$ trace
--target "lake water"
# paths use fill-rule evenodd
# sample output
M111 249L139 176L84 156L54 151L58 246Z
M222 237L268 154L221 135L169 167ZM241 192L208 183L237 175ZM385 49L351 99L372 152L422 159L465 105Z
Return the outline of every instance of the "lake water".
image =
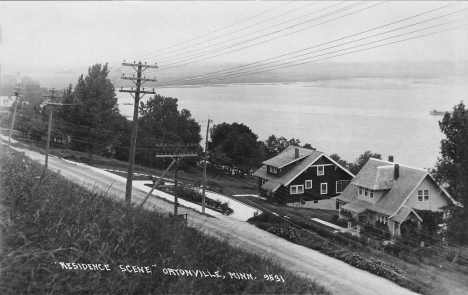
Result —
M157 93L179 99L179 109L185 108L191 111L193 117L199 120L205 120L209 117L214 120L214 124L239 122L247 125L259 136L259 140L266 140L269 135L283 136L287 138L300 138L301 144L311 143L313 147L328 154L336 153L348 161L353 161L366 150L382 154L383 159L387 159L389 155L393 155L397 163L423 168L433 168L439 154L442 135L437 122L443 117L428 114L433 109L451 111L461 100L468 102L468 76L456 78L426 79L354 79L278 84L237 84L197 87L173 88L158 89ZM119 103L130 102L131 98L120 99ZM201 122L203 137L206 129L206 124ZM127 114L133 113L128 109Z

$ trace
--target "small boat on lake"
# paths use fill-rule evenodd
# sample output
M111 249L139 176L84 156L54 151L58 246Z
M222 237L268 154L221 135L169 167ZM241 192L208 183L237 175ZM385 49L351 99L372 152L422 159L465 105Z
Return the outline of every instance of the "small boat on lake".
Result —
M430 114L433 115L443 115L441 116L445 115L446 111L440 111L433 109L434 110L430 111Z

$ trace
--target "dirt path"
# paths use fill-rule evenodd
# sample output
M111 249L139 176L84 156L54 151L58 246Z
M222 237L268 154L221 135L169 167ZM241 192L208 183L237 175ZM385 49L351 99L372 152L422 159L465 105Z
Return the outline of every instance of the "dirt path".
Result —
M190 209L180 208L180 213L189 213L189 225L200 229L219 237L224 237L230 239L231 243L242 247L253 252L266 255L291 270L315 280L336 294L356 295L395 294L416 294L388 280L353 267L345 263L327 256L316 251L294 244L244 222L224 216L219 216L215 218L203 216ZM125 179L120 180L111 178L96 171L92 170L69 163L55 157L49 157L49 167L76 182L107 191L123 201L125 193ZM163 200L154 198L147 201L147 206L151 207L155 206L160 211L173 212L173 205ZM145 193L134 188L131 200L139 202L145 197ZM29 158L44 163L44 156L35 152L25 151Z

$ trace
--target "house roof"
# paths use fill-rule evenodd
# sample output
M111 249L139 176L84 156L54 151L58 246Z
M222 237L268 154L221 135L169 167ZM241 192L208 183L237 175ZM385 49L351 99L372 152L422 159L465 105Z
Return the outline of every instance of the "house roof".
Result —
M345 171L353 177L355 176L328 156L322 152L293 146L290 146L277 156L264 162L262 167L256 171L253 175L270 181L273 181L282 185L286 186L298 176L301 174L310 166L323 156L328 159L333 163ZM285 163L288 159L290 160L294 157L295 148L299 149L300 158L293 160L289 162L290 164L296 162L289 170L279 176L272 174L267 173L267 167L268 163ZM305 155L302 157L300 156Z
M393 180L393 172L395 168L395 163L371 158L353 180L346 188L338 198L340 200L347 203L353 203L357 206L362 203L357 196L357 186L361 186L373 190L386 190L375 204L367 208L370 210L390 216L397 214L412 193L427 176L433 179L426 170L411 167L399 164L399 176L397 180ZM450 195L446 193L447 197L452 200Z
M421 221L422 221L422 218L410 207L403 205L396 215L393 218L393 220L400 223L404 221L411 212Z
M308 149L302 148L290 145L282 152L278 155L274 157L263 162L263 164L279 168L281 168L292 163L296 161L298 161L312 154L315 151ZM299 151L299 156L297 159L295 156L295 150L298 149Z
M360 200L356 200L353 202L351 202L343 206L341 206L341 208L346 210L349 211L359 214L371 208L374 205L371 203Z
M261 188L265 190L274 192L275 191L281 186L281 183L279 183L273 180L269 180L271 181L268 181L261 186Z

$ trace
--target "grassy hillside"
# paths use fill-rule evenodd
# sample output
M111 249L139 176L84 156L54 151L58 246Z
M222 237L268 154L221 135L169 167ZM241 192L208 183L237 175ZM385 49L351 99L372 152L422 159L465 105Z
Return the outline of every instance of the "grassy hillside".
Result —
M95 191L89 191L57 174L52 174L41 179L42 166L17 153L6 156L4 149L0 160L1 174L1 201L4 209L1 222L2 240L0 256L0 294L19 294L26 293L49 294L87 293L98 294L160 294L176 293L191 294L260 293L329 294L326 290L309 280L298 276L267 259L232 246L226 241L221 241L153 211L128 208L121 202L116 202L114 198ZM274 281L265 279L271 274Z

